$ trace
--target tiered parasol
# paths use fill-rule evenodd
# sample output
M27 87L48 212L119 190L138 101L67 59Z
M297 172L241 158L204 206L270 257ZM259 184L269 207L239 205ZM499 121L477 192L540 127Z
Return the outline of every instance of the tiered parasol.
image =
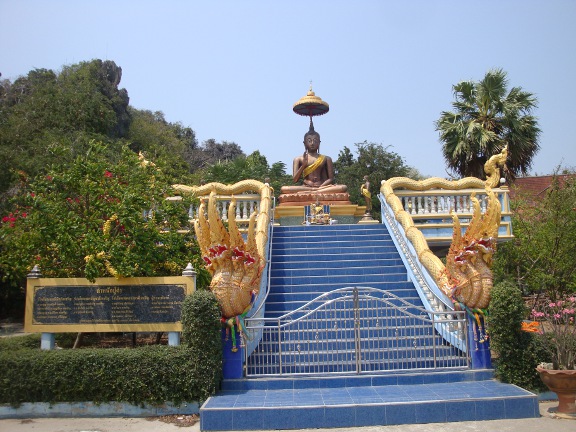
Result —
M293 111L297 114L310 117L310 122L312 126L312 117L317 116L323 115L329 111L329 104L321 99L320 97L316 96L313 90L311 85L307 95L303 97L296 102L293 107Z

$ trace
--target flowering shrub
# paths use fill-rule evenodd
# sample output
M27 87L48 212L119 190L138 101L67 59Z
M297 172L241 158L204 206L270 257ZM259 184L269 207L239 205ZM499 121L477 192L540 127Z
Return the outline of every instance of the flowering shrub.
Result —
M168 178L155 166L126 148L120 154L110 155L104 143L90 142L87 153L77 157L73 163L63 163L52 168L47 174L31 179L22 174L20 189L9 214L3 217L0 227L0 273L4 284L18 285L34 265L38 264L44 277L85 277L92 281L97 277L113 276L118 277L179 275L189 261L197 268L200 286L204 276L196 244L191 233L177 232L183 228L188 228L187 202L166 201L166 197L173 194Z
M563 369L570 370L575 369L576 357L576 296L573 295L562 300L544 302L531 310L531 317L540 323L539 332L545 340L545 344L551 355L554 369Z

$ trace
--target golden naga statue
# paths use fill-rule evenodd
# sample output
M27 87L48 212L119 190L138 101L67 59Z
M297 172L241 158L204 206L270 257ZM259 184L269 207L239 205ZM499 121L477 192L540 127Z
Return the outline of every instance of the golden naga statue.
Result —
M201 196L209 192L208 204L203 197L198 212L198 217L194 222L194 228L205 266L212 275L210 287L218 300L224 320L245 315L250 309L259 290L262 271L266 263L265 254L271 197L271 190L269 186L253 180L246 180L231 186L213 183L196 188L180 185L173 186L176 190ZM217 211L216 193L240 193L247 190L256 190L260 192L260 210L258 214L254 211L250 217L246 242L237 226L236 215L236 199L233 194L228 209L228 231Z
M392 209L396 218L402 225L407 237L413 244L420 261L428 270L442 291L453 300L457 308L475 310L484 309L489 305L493 279L491 268L493 255L496 249L496 241L501 218L501 204L491 189L499 184L500 176L499 167L504 165L507 158L507 147L500 154L492 156L484 166L488 178L485 182L477 178L470 177L455 181L451 181L439 178L432 178L420 181L397 177L383 182L381 192ZM487 207L483 216L481 212L480 205L473 192L471 198L474 208L473 217L464 235L462 237L460 223L457 216L452 213L453 223L453 239L446 260L446 265L430 250L423 234L415 225L409 213L405 211L400 200L394 193L394 187L421 191L436 188L455 190L470 188L484 188L487 194Z

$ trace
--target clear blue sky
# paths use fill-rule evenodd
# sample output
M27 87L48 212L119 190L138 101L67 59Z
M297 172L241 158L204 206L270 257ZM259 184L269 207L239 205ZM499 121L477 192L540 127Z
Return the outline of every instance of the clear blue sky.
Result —
M549 174L557 166L576 167L576 85L576 0L445 0L249 1L45 0L0 0L0 73L11 81L36 67L59 70L62 66L96 58L114 60L123 70L121 86L128 90L132 107L164 112L167 120L192 127L200 142L210 138L236 142L248 154L259 149L270 164L282 160L290 173L293 158L303 151L302 137L308 128L308 119L292 113L292 105L307 92L311 80L315 93L330 104L330 113L315 119L316 130L321 134L321 152L336 158L345 145L355 151L354 144L366 140L388 146L424 175L445 176L445 166L434 124L442 111L451 109L452 85L462 80L480 80L491 67L507 71L511 86L519 86L537 96L540 105L535 112L541 128L541 149L534 159L532 173Z

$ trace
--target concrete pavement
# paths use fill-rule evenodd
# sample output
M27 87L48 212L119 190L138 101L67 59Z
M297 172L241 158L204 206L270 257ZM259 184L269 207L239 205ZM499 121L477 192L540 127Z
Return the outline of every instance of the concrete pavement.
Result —
M33 419L8 419L0 420L0 432L153 432L200 432L199 422L187 427L171 423L167 423L157 418L37 418ZM436 423L428 424L385 426L378 426L354 428L354 432L499 432L572 432L576 431L576 420L557 418L547 410L557 406L557 402L540 402L540 409L541 417L536 419L500 420L473 422ZM310 429L301 431L316 432L350 432L352 429Z

